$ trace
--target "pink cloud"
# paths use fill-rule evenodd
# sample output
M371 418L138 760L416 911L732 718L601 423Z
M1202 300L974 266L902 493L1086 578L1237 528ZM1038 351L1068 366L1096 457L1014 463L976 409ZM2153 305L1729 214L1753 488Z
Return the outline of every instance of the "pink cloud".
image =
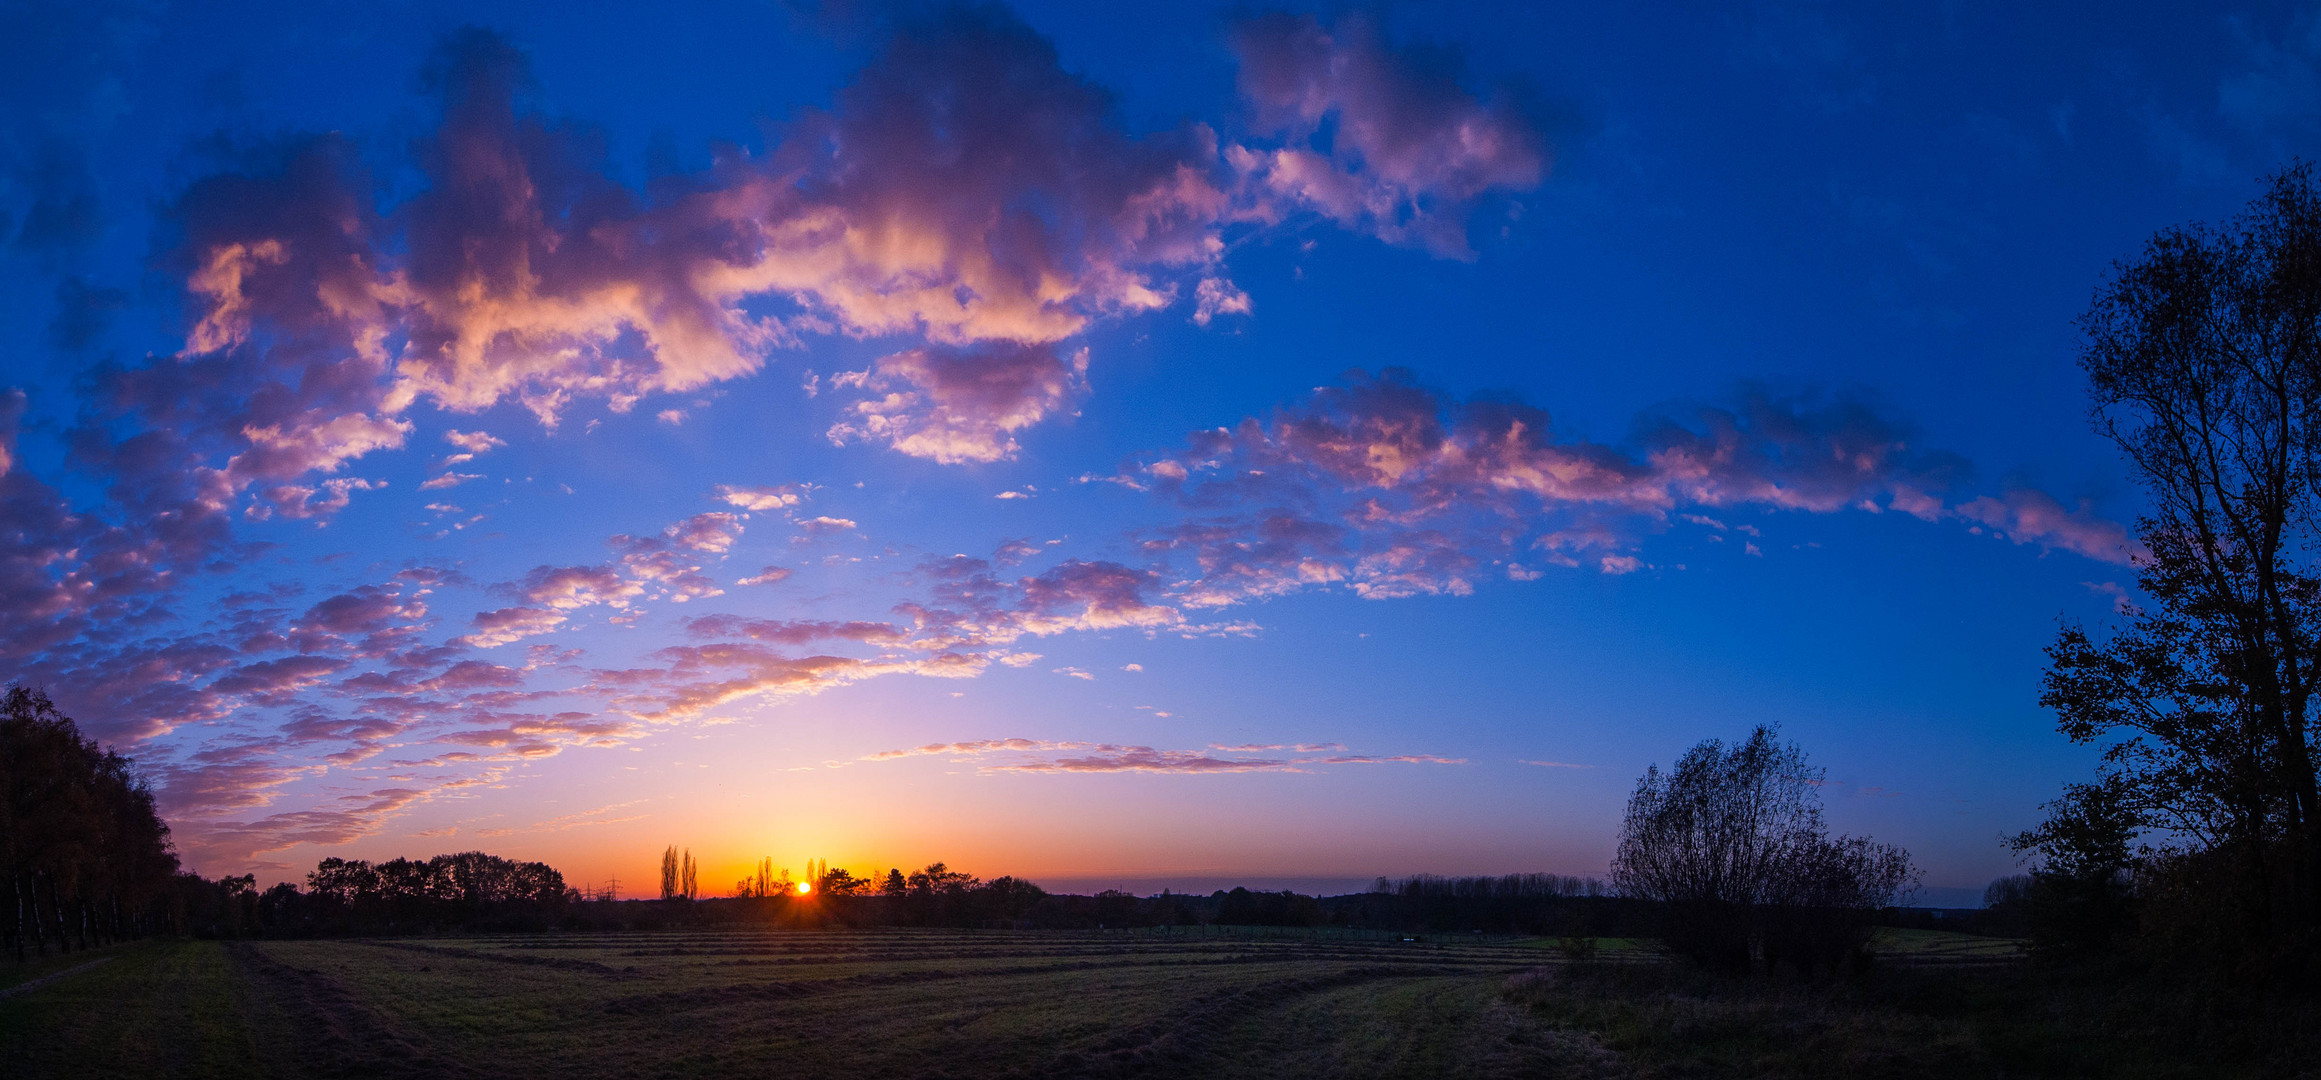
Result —
M551 715L486 713L475 717L496 726L452 731L439 736L439 742L490 748L522 759L552 756L568 745L616 746L637 734L636 726L625 721L597 719L588 713L566 712Z
M982 770L991 772L1052 773L1118 773L1125 772L1179 774L1237 773L1263 771L1297 771L1289 760L1256 758L1220 758L1194 751L1165 750L1148 747L1101 745L1084 754L984 766Z
M2121 524L2094 515L2086 502L2072 510L2050 495L2032 489L2018 489L1997 497L1984 496L1956 508L1958 516L1980 524L2017 544L2034 544L2120 565L2133 565L2149 555Z
M305 652L350 648L365 656L380 656L399 647L422 628L429 611L423 600L403 597L395 588L366 585L315 603L286 630L285 643ZM361 637L360 643L346 640Z
M525 601L561 612L599 604L622 609L645 592L643 587L626 579L610 568L601 566L572 566L560 567L540 566L528 573L515 587Z
M1156 575L1111 562L1070 560L1021 583L1021 602L1014 621L1027 632L1043 636L1070 630L1096 630L1174 626L1183 620L1175 609L1146 601L1144 593L1157 585Z
M339 478L323 481L317 485L279 485L264 489L262 494L272 505L272 511L263 511L254 505L245 515L262 519L277 511L285 518L302 520L329 516L345 508L351 500L351 492L375 490L387 486L382 482L353 478Z
M1040 421L1085 392L1088 352L1083 348L1064 358L1048 345L1005 342L960 349L922 347L880 358L869 372L849 382L882 395L858 403L828 433L835 444L858 440L883 442L903 453L948 464L994 461L1013 457L1021 450L1014 434Z
M806 696L867 679L896 674L916 674L934 677L973 677L989 663L985 658L946 651L928 656L889 656L868 659L827 655L791 656L759 644L725 643L664 648L653 655L666 667L597 672L594 689L623 710L648 721L667 722L686 719L729 704L750 699Z
M736 583L745 586L775 584L787 579L795 573L791 568L770 565L761 569L759 573L739 579Z
M667 539L615 536L610 541L615 550L621 552L618 560L621 569L637 582L649 582L659 590L658 597L681 603L724 594L715 581L702 572L702 567L693 557Z
M803 492L797 488L786 485L777 487L718 485L716 489L717 497L728 504L747 511L765 511L797 506L802 502Z
M446 442L472 457L506 445L506 442L484 431L466 432L455 430L447 430L443 437Z
M738 514L723 512L710 512L695 515L665 529L664 534L672 543L697 551L721 554L729 550L745 529Z
M2116 582L2081 582L2080 584L2091 592L2107 598L2111 601L2115 614L2126 616L2135 616L2141 612L2141 608L2129 596L2127 590Z
M685 625L687 632L697 637L739 637L776 644L800 645L819 640L848 640L876 645L895 644L906 640L907 633L886 623L863 621L831 621L750 619L729 615L713 615L686 620Z
M315 685L347 668L350 662L339 658L305 655L297 655L243 665L215 680L209 687L214 693L245 697L264 702L284 702L295 692Z
M975 755L1001 751L1027 751L1083 748L1091 744L1014 738L927 744L912 748L886 751L865 755L861 761L883 761L918 756L941 755Z
M472 621L474 632L455 639L455 643L468 647L487 648L550 632L565 622L567 617L551 610L517 607L476 613Z
M517 687L524 685L524 677L521 671L479 660L462 660L421 685L430 691Z
M1446 256L1470 257L1466 221L1485 194L1536 187L1547 170L1548 156L1541 135L1505 93L1481 99L1464 88L1459 58L1445 49L1389 48L1369 18L1350 14L1327 28L1312 17L1275 13L1248 19L1234 28L1231 41L1241 62L1240 87L1261 122L1288 136L1288 144L1270 150L1235 148L1234 163L1272 195L1395 243L1419 245ZM1332 133L1325 150L1317 136L1326 126Z
M860 526L852 519L827 516L818 516L813 518L799 520L794 523L806 537L824 537L855 530Z
M1201 279L1196 288L1196 309L1192 319L1197 325L1206 326L1217 316L1227 314L1250 315L1255 307L1250 296L1227 279L1215 277Z

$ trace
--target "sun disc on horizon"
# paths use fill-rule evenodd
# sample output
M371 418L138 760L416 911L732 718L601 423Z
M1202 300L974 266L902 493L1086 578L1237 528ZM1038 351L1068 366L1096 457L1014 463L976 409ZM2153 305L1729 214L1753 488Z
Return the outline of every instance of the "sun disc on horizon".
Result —
M810 882L801 881L797 883L796 890L799 895L804 895L810 893L813 887Z

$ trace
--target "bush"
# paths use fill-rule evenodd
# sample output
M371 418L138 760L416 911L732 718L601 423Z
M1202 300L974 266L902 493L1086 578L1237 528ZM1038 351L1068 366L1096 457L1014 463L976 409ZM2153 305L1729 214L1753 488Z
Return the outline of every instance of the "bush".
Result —
M1773 729L1759 725L1747 740L1730 748L1710 739L1691 748L1668 774L1649 767L1631 798L1613 868L1613 881L1627 896L1660 903L1669 947L1705 966L1728 970L1786 966L1808 973L1861 966L1875 915L1912 886L1915 876L1906 851L1858 837L1828 837L1816 792L1822 773L1807 766L1802 750L1777 741Z

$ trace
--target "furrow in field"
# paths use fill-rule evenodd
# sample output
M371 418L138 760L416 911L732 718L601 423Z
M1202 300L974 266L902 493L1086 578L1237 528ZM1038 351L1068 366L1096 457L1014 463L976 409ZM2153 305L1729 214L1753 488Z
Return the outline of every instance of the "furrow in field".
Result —
M249 985L273 998L277 1006L291 1018L300 1039L290 1052L300 1062L300 1075L396 1078L464 1078L478 1075L468 1065L440 1056L429 1042L364 1003L353 991L326 974L286 964L269 955L264 947L240 942L229 944L228 956Z

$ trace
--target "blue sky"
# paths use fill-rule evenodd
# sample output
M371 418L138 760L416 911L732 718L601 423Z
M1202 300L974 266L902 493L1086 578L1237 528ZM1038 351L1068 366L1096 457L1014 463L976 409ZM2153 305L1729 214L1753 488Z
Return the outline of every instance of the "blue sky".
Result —
M1349 880L1414 872L1601 872L1635 776L1697 741L1776 721L1825 768L1832 824L1910 847L1934 888L1974 889L2014 865L1996 841L2090 763L2035 706L2042 648L2061 620L2106 621L2124 586L2138 494L2084 417L2073 322L2107 269L2164 226L2229 216L2321 126L2321 21L2297 7L1410 6L1324 9L705 5L663 18L611 6L174 7L13 4L0 142L0 381L25 395L8 410L0 659L152 770L182 849L201 872L294 876L316 858L475 848L551 860L575 880L644 879L664 843L690 844L713 871L823 857L860 871L936 860L1067 885Z

